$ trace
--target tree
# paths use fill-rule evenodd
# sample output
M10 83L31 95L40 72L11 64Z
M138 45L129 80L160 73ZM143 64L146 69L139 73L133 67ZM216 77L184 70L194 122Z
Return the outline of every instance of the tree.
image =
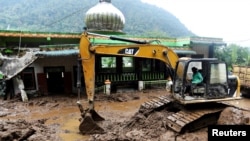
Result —
M242 47L238 45L234 44L231 44L227 46L219 46L215 48L215 57L222 61L226 62L229 68L229 70L231 70L233 65L249 66L250 64L250 56L248 55L250 52L249 48L245 47Z

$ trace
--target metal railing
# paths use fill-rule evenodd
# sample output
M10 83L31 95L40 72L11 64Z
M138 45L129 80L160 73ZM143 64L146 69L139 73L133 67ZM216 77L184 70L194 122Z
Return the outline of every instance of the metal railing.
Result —
M138 74L134 73L126 73L118 74L112 73L114 74L97 74L96 77L96 83L101 84L105 82L105 80L109 79L112 83L126 82L129 81L139 81L139 77ZM142 81L159 80L163 80L165 79L164 72L145 72L147 73L142 73L141 76Z

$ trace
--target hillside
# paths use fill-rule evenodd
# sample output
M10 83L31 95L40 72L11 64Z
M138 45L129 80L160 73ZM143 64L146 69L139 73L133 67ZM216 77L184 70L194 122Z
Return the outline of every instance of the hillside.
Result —
M75 33L82 32L85 25L84 22L84 16L88 9L89 9L98 3L98 0L67 0L63 1L59 0L9 0L7 1L0 1L1 8L0 11L0 30L18 30L23 31L46 32L64 32ZM126 21L125 27L123 31L128 35L154 37L160 36L169 37L182 37L191 36L195 35L184 26L177 18L167 11L152 5L147 4L143 3L139 0L112 0L112 4L120 10L122 11L125 17Z

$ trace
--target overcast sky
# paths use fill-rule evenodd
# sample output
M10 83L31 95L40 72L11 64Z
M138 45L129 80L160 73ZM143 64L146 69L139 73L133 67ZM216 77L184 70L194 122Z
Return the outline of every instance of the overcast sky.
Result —
M199 36L206 37L214 37L223 38L224 41L228 43L235 43L239 45L246 46L250 47L250 0L140 0L148 3L154 4L165 9L174 15L190 30L194 33Z

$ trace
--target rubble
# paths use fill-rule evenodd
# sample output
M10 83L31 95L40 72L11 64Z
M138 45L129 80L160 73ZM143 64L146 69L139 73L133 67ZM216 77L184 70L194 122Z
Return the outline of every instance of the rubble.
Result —
M5 80L9 80L15 76L23 70L37 59L36 52L30 49L31 50L24 51L23 55L21 56L13 55L9 56L3 55L0 53L0 59L1 61L0 70L5 77Z

